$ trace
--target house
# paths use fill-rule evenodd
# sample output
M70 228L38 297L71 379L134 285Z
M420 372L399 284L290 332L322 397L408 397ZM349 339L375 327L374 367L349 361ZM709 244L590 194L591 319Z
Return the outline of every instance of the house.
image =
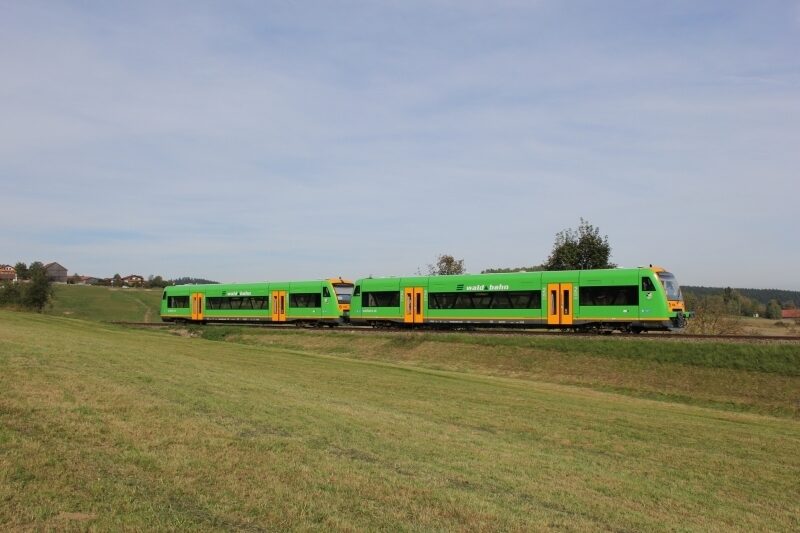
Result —
M101 280L97 278L90 276L80 276L79 279L78 283L80 284L87 285L94 285L96 284Z
M123 284L129 286L141 286L144 282L144 278L139 275L130 275L122 278Z
M15 268L10 265L6 265L0 264L0 281L14 281L16 278L16 272Z
M45 271L48 278L49 279L54 282L66 283L68 278L68 272L66 268L56 262L51 262L44 266Z
M781 314L781 319L800 319L800 309L782 309Z

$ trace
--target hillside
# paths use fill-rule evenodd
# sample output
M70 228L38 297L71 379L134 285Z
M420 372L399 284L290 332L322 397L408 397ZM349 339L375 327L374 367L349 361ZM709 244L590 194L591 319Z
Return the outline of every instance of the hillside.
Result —
M160 300L162 291L158 289L111 288L109 287L55 284L54 289L54 295L51 306L46 309L46 314L97 321L160 322Z
M370 347L337 332L335 338L302 332L218 342L164 332L136 331L73 319L0 311L0 529L61 530L487 530L748 531L797 529L796 471L800 470L800 426L798 420L646 399L551 381L558 372L546 357L574 358L577 364L586 348L564 340L541 345L523 357L514 357L520 347L476 344L459 352L468 359L461 365L450 339L442 343L387 337ZM779 351L759 351L762 361L739 371L720 354L693 368L731 372L720 379L762 379L762 392L787 379L789 400L797 402L797 360ZM685 363L659 355L661 343L636 345L656 373L666 376ZM603 357L617 361L623 341L602 343L581 373L588 375ZM508 371L502 376L486 374L485 363ZM705 383L687 384L687 396L705 387ZM649 379L647 372L631 378ZM224 328L209 328L217 336Z

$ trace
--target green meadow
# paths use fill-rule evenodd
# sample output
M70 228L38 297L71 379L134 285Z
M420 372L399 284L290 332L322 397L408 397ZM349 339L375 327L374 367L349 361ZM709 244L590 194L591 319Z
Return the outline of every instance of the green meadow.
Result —
M114 288L97 286L53 284L54 294L51 304L45 311L49 315L100 321L156 322L160 322L160 302L162 291L158 289Z
M799 529L800 424L790 402L798 400L798 364L792 348L756 352L760 362L741 364L744 352L713 347L715 355L696 365L681 347L607 339L593 346L562 340L481 340L459 336L379 336L213 329L135 330L69 318L0 311L0 529L47 530L444 530L789 531ZM737 386L762 388L762 392L731 396ZM634 384L650 379L651 390ZM654 355L637 358L631 350ZM692 371L704 377L692 382Z

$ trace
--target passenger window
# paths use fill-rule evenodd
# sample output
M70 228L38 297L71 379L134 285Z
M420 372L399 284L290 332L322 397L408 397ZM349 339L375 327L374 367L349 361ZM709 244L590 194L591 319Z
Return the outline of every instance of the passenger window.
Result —
M643 277L642 280L642 290L648 292L655 291L655 287L652 281L649 277Z

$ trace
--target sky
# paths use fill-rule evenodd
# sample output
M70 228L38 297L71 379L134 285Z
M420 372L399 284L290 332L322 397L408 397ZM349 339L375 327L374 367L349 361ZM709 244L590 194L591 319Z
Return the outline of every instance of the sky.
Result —
M0 263L57 261L72 273L108 277L116 273L242 281L412 275L444 253L464 259L468 271L541 264L551 252L557 231L577 227L582 217L609 237L613 262L621 266L663 265L685 285L800 289L800 1L702 1L440 0L288 2L284 1L86 1L58 2L0 0Z

